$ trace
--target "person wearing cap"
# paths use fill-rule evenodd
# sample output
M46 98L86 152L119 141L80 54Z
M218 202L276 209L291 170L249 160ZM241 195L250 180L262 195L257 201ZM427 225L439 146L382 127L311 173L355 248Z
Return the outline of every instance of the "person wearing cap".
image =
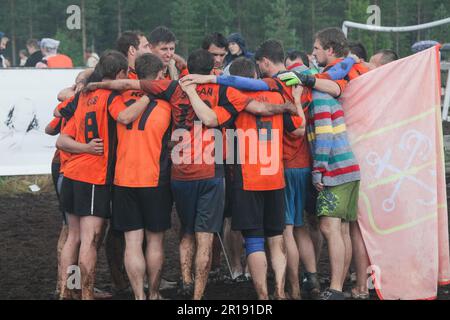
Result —
M228 46L229 52L225 59L225 65L226 67L230 65L236 58L243 56L250 59L254 60L254 54L248 51L246 47L246 43L245 40L241 34L237 33L232 33L228 38Z
M5 58L3 54L5 53L7 45L9 41L9 37L8 39L3 32L0 32L0 68L5 68L9 67L9 63L7 59Z
M70 57L62 54L58 54L58 48L60 44L60 41L48 38L41 39L41 50L44 57L41 62L36 65L36 68L73 68L73 63Z

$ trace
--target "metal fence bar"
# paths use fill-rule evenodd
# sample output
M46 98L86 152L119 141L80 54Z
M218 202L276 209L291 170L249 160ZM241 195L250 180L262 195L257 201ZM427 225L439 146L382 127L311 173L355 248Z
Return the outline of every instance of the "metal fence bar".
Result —
M349 28L354 28L366 30L370 31L383 32L408 32L426 29L446 24L450 23L450 17L436 21L418 25L411 26L397 27L386 27L382 26L372 25L357 23L349 21L344 21L342 29L345 35L347 36Z

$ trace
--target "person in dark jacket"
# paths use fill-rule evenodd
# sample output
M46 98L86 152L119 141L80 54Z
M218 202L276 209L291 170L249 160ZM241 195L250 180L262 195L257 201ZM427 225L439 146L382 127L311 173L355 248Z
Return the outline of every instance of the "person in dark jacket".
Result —
M245 40L241 34L237 33L232 33L228 38L228 46L229 52L225 60L225 66L229 66L236 58L243 56L250 59L254 60L254 53L247 51L246 44Z
M29 55L29 57L25 65L25 67L33 68L36 67L36 64L42 61L43 57L38 40L34 39L31 39L27 41L26 45Z

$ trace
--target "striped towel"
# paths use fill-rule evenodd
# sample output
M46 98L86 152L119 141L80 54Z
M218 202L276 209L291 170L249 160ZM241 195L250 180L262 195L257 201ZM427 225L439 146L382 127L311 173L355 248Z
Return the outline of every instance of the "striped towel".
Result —
M309 108L308 127L307 131L313 157L313 183L322 183L326 186L336 186L361 179L359 166L351 148L346 128L343 109L340 103L329 95L313 90L313 101Z

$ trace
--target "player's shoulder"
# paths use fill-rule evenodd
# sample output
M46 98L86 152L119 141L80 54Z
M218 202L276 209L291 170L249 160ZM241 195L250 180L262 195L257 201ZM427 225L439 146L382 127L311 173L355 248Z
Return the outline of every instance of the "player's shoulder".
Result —
M171 110L172 106L170 103L164 100L160 99L153 99L155 100L151 100L154 102L156 107L168 110Z
M355 64L353 65L353 69L357 71L361 75L370 71L368 67L367 66L360 62L360 63Z
M273 104L280 104L284 103L284 99L280 92L274 91L256 91L252 92L244 92L247 97L254 99L259 102L261 102Z
M280 104L284 103L284 99L280 91L262 91L257 93L266 101L273 104Z

